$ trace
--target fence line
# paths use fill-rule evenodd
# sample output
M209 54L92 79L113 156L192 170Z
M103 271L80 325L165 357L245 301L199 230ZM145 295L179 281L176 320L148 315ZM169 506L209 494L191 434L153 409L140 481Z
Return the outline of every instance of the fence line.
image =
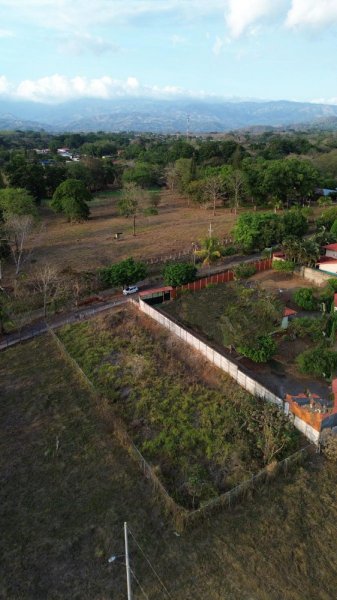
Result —
M230 268L215 274L202 277L193 282L189 283L179 286L175 287L172 294L172 299L176 298L180 294L185 291L199 291L203 289L209 285L214 285L221 283L227 283L234 280L234 272L232 268ZM256 261L250 261L248 264L254 265L258 273L259 272L264 271L270 269L272 265L272 259L263 259Z
M48 331L57 345L62 355L89 388L97 405L102 412L102 402L103 404L103 412L105 420L109 422L118 441L127 451L132 458L138 465L145 477L150 480L153 488L160 498L166 510L173 518L175 525L178 529L182 530L188 516L188 511L182 507L178 505L170 495L149 464L134 443L129 435L123 422L115 413L106 398L98 393L94 385L77 362L69 353L60 339L50 327Z
M116 438L122 447L126 449L130 456L135 461L145 477L151 481L152 487L157 494L166 511L173 519L174 525L179 532L188 526L196 524L224 507L231 508L238 500L246 498L248 491L254 492L259 485L266 483L280 473L287 474L290 467L302 461L312 447L308 445L280 462L275 461L272 465L267 466L255 475L239 484L232 489L216 497L197 509L193 510L188 510L178 504L170 495L150 465L133 442L122 419L114 412L107 399L98 393L94 385L77 362L69 353L60 339L50 327L48 333L56 344L61 354L90 390L96 404L103 413L105 421L111 425Z

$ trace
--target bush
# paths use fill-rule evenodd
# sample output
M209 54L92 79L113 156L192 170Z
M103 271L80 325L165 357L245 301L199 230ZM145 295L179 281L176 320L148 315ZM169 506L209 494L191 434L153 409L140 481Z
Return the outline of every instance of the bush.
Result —
M132 257L118 263L114 264L109 267L105 268L100 271L100 276L104 285L111 286L122 286L134 284L146 277L147 273L147 269L144 263L135 261Z
M319 229L323 227L330 230L334 222L337 218L337 208L336 206L332 206L324 211L323 212L320 218L316 220L317 229Z
M326 435L322 446L323 448L323 452L327 459L333 462L337 462L337 435L331 433Z
M283 217L284 231L285 236L292 236L301 237L308 232L308 222L305 216L301 210L297 209L292 209L284 213Z
M197 271L195 265L188 263L174 263L172 264L168 264L164 269L163 274L164 284L172 286L178 286L186 284L195 280L196 275Z
M295 265L292 261L288 260L273 260L272 264L272 268L277 271L282 272L293 272L295 267Z
M305 374L316 375L314 376L329 378L334 369L337 367L337 352L333 351L321 346L304 352L297 357L296 362L300 371Z
M303 337L308 336L314 341L321 341L323 338L323 333L325 329L326 325L326 319L318 318L303 317L301 318L297 318L291 321L288 331L295 334L298 337Z
M255 265L251 263L241 263L237 266L233 269L235 280L241 279L245 279L250 277L255 274L257 270Z
M269 335L265 335L258 338L258 345L252 348L250 347L242 347L238 348L238 351L245 356L255 362L262 363L266 362L272 357L276 350L276 345L273 339Z
M333 223L330 230L330 232L333 236L335 241L337 238L337 218Z
M315 297L311 288L301 288L294 293L294 299L297 305L305 310L311 311L317 309L317 301Z
M235 255L238 251L237 247L233 246L227 246L229 247L224 247L221 252L222 256L228 256Z

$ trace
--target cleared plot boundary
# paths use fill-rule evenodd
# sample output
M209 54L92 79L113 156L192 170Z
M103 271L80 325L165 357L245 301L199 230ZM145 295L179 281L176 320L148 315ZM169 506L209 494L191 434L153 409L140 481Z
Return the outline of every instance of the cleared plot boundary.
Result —
M115 413L109 404L108 400L97 392L94 385L77 362L69 353L60 339L53 330L49 328L48 332L63 358L67 361L89 390L96 406L105 422L112 431L121 445L129 454L138 466L143 474L151 483L152 488L167 514L171 516L175 528L179 531L183 531L186 527L195 525L223 508L230 508L240 501L246 498L264 484L266 484L278 475L286 476L290 469L303 461L312 451L312 445L308 445L278 463L276 461L248 479L239 484L230 490L209 501L199 508L190 511L176 503L155 473L153 469L133 442L127 431L125 424Z

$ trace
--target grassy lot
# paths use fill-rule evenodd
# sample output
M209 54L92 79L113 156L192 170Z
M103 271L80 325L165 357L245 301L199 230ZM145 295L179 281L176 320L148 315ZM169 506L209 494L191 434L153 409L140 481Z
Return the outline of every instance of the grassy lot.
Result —
M127 456L116 444L86 389L81 387L49 338L45 337L0 353L1 404L1 536L0 597L7 600L68 599L122 600L126 597L124 567L107 565L107 556L123 550L122 523L126 519L148 557L174 598L178 600L297 600L309 599L330 600L335 597L337 570L337 474L335 466L317 457L284 480L280 479L231 511L220 513L194 530L177 537L159 510L149 487ZM166 597L135 542L130 542L134 570L150 600ZM134 583L135 599L145 598Z
M100 193L91 204L91 216L88 222L76 224L67 224L63 216L54 214L46 205L42 210L43 231L34 239L34 258L38 261L48 261L63 267L69 266L79 270L97 268L130 256L147 259L161 255L168 255L174 252L189 250L194 242L207 235L210 220L212 221L214 233L220 237L229 233L235 223L235 215L230 213L229 209L219 208L214 218L212 212L192 205L188 208L186 199L178 196L164 189L160 194L161 199L157 216L146 217L142 216L137 217L137 237L132 236L132 219L127 219L118 215L117 204L121 192ZM115 232L124 233L118 242L114 239Z
M70 354L78 362L95 386L108 400L126 424L130 435L147 460L153 465L157 474L176 501L187 508L193 509L233 487L271 462L289 455L298 449L300 442L298 433L275 407L253 398L228 376L210 366L206 382L203 376L205 361L195 352L153 324L151 320L130 309L125 309L106 317L100 317L89 322L63 328L59 335Z

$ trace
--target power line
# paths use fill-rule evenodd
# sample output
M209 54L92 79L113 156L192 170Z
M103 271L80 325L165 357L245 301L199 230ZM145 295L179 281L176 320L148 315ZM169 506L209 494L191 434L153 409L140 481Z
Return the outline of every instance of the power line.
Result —
M137 541L132 531L131 531L129 527L128 530L139 549L149 565L151 569L157 578L160 584L165 591L168 597L172 600L172 597L165 585L152 565L150 561L138 542Z
M137 583L146 599L149 600L150 600L149 597L145 591L142 587L139 581L136 576L134 571L130 568L130 571L133 577Z

